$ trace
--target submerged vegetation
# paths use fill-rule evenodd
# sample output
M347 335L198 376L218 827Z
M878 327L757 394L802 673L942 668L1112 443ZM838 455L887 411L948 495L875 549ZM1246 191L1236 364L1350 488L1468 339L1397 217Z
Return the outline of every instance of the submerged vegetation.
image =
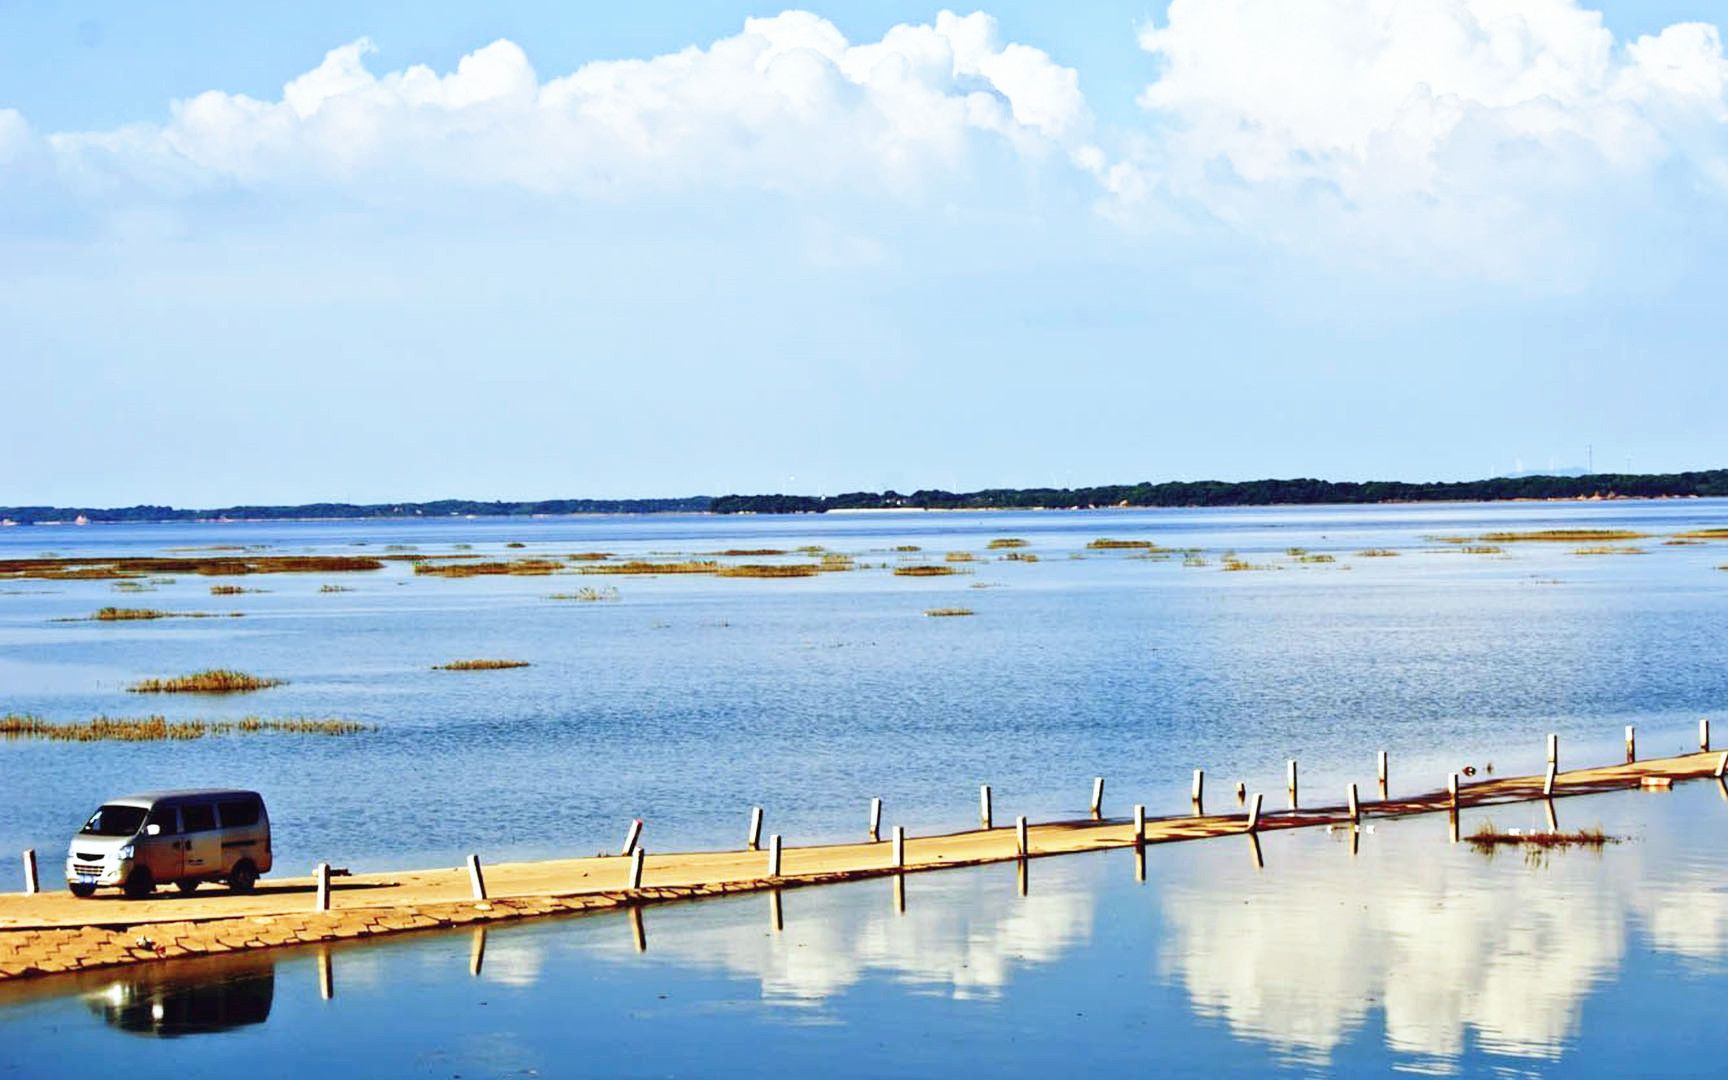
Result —
M135 683L127 688L131 693L234 693L249 692L284 685L284 680L264 678L228 669L211 669L183 676L161 679L152 678Z
M553 600L564 601L589 602L617 602L620 598L620 594L617 588L608 586L603 588L584 587L573 592L552 594L549 598Z
M433 670L460 671L503 670L509 669L524 668L531 666L530 662L510 659L462 659L434 666Z
M348 720L303 718L270 719L251 716L235 720L192 720L170 721L159 715L140 718L110 718L102 715L84 722L55 722L28 715L9 714L0 717L0 736L16 739L28 738L74 742L117 741L131 742L188 740L214 736L245 734L306 734L340 736L374 730L373 726Z

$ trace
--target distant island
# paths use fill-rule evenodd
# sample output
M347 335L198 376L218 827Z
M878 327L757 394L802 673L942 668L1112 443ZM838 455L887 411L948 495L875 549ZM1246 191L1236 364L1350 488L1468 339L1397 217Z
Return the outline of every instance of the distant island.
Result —
M827 496L772 494L630 499L559 499L521 502L458 500L372 504L320 503L283 506L247 505L208 509L184 509L153 504L116 508L22 506L0 507L0 520L9 525L72 523L140 523L189 521L534 516L673 513L776 514L863 510L1067 509L1335 504L1368 503L1707 497L1728 497L1728 469L1662 474L1529 475L1457 482L1329 481L1314 479L1271 479L1236 482L1206 481L1125 484L1077 488L1000 488L958 493L941 490L858 492Z

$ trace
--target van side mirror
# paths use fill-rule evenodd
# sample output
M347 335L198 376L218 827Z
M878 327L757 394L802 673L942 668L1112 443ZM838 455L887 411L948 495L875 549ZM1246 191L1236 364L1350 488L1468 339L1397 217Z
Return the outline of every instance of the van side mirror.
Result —
M161 825L157 823L149 823L145 829L146 835L151 836L158 836L161 832Z

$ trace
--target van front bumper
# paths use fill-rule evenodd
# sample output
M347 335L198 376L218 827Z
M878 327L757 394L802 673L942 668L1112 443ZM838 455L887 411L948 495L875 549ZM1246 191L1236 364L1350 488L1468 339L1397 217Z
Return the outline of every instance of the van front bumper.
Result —
M68 884L83 884L101 886L122 884L130 874L133 867L133 860L116 860L104 859L99 862L86 861L68 857L65 872Z

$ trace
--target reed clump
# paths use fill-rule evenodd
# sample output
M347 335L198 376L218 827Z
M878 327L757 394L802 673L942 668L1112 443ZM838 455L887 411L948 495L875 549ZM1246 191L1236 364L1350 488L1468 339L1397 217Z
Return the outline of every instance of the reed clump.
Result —
M523 668L531 666L530 662L510 659L481 659L456 660L443 664L434 666L433 670L456 671L468 671L501 670Z
M897 566L893 569L894 576L921 577L931 577L952 575L959 572L955 567L947 565L907 565Z
M259 677L229 669L212 669L181 676L162 679L155 678L143 680L127 687L129 693L205 693L220 694L250 692L285 685L283 680Z
M1504 548L1496 545L1467 544L1456 548L1460 552L1466 554L1489 555L1499 555L1504 553Z
M821 572L828 573L852 571L856 565L852 557L843 553L833 552L826 552L821 555L818 565Z
M1576 555L1590 556L1597 555L1637 555L1646 553L1645 549L1634 546L1590 545L1574 549L1572 553Z
M334 593L343 593L356 591L350 587L331 583L325 583L320 586L319 592L327 594Z
M973 553L965 551L950 551L944 555L945 561L951 563L967 563L976 561L976 557Z
M717 574L721 564L712 560L691 560L676 562L655 562L639 560L631 560L625 562L588 565L580 567L578 572L584 574L635 575L681 574Z
M1319 564L1334 563L1336 560L1333 555L1325 553L1304 553L1296 557L1296 562L1307 564Z
M1684 531L1674 534L1676 538L1688 540L1728 540L1728 528L1713 527Z
M608 586L604 588L585 587L569 593L556 593L551 595L550 599L562 601L593 602L617 602L620 598L620 594L617 588Z
M1001 557L1002 561L1014 561L1028 563L1035 563L1039 561L1039 557L1036 553L1019 551L1010 551Z
M54 722L37 717L12 714L0 717L0 737L16 739L30 738L66 742L122 741L131 742L190 740L205 737L244 734L304 734L340 736L374 730L373 726L343 719L246 717L236 720L190 720L170 721L160 715L138 718L114 718L99 716L88 721Z
M522 542L513 541L505 544L504 547L511 549L521 549L526 548L526 544Z
M1261 571L1275 569L1271 565L1255 564L1241 558L1233 552L1227 552L1221 557L1220 564L1222 570L1229 572L1238 572Z
M1397 557L1401 554L1397 550L1382 548L1369 548L1357 552L1358 557L1371 558Z
M141 608L124 608L105 606L83 620L72 621L95 621L108 622L131 621L145 621L161 619L186 618L198 619L224 617L216 613L206 612L180 612ZM241 617L241 612L228 613L228 617Z
M960 617L971 616L976 613L971 609L962 607L945 607L925 610L925 615L929 617Z
M1144 540L1130 540L1106 538L1099 538L1088 543L1087 548L1093 550L1162 550L1155 542Z
M906 544L894 547L893 551L900 553L914 553L919 552L923 549L918 545Z
M1479 851L1489 852L1501 847L1516 847L1545 850L1558 848L1579 847L1599 850L1608 844L1620 842L1621 838L1608 835L1599 827L1568 832L1547 830L1527 832L1515 829L1500 832L1491 821L1484 823L1465 840Z
M1520 542L1565 542L1582 543L1639 539L1649 535L1638 531L1625 529L1550 529L1546 530L1490 532L1479 537L1482 541L1498 544Z
M716 553L722 557L767 557L782 556L787 554L786 550L769 548L758 548L756 549L728 549Z
M435 563L427 562L415 562L414 569L415 574L454 578L462 578L478 576L547 576L564 569L560 561L545 559L521 559L508 561Z
M229 584L217 584L209 587L209 594L215 596L231 596L252 593L261 593L267 590L250 588Z
M743 564L724 566L718 569L717 576L721 577L754 578L793 578L814 577L823 571L821 565L810 563L799 563L795 564Z
M595 562L604 561L612 557L610 552L589 551L569 554L566 559L573 562Z
M991 538L987 546L989 550L1003 550L1024 548L1030 545L1024 538L1012 537Z

